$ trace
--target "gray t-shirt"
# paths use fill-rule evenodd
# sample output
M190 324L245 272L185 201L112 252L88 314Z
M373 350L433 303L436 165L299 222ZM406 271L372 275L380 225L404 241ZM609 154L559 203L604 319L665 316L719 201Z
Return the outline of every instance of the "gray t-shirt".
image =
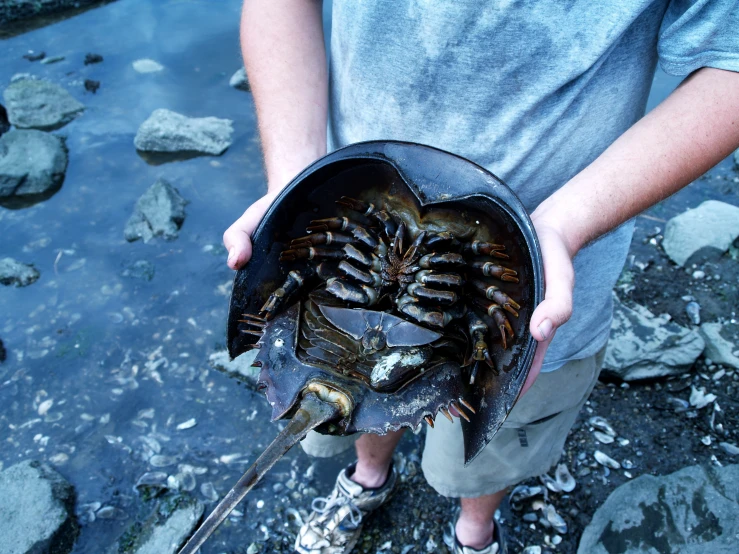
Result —
M530 212L554 191L591 162L643 115L657 60L668 74L686 75L699 68L710 67L739 71L739 2L731 0L504 0L334 0L330 60L329 150L365 140L392 139L424 143L464 156L493 172L514 189ZM624 264L634 225L630 221L582 250L575 259L576 281L572 319L558 331L548 352L543 370L552 371L567 361L594 355L608 340L612 307L612 290Z

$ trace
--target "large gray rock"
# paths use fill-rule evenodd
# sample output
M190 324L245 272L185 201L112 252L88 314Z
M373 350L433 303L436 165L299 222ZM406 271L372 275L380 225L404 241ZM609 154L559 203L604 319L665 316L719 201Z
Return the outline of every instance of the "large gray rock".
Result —
M706 358L710 358L713 362L739 369L739 358L732 353L738 348L732 342L724 338L721 334L722 325L719 323L706 323L700 326L700 331L706 343L705 352Z
M694 466L688 467L666 476L643 475L618 487L595 513L581 538L577 554L656 554L669 553L692 554L733 554L737 552L737 539L739 532L739 465L732 465L721 468Z
M204 513L204 505L187 495L180 494L175 496L162 499L152 515L143 525L136 525L128 531L121 541L118 551L121 554L175 554L191 534Z
M209 362L212 367L224 373L230 377L243 382L251 388L256 388L260 369L252 366L259 349L253 349L232 360L231 359L227 350L223 350L213 353L209 358Z
M713 247L724 253L739 235L739 207L719 201L710 200L704 202L696 208L687 211L671 219L667 223L664 234L663 247L668 256L676 263L681 266L698 250L705 247Z
M223 153L232 143L233 126L231 120L212 117L198 118L190 118L166 109L157 109L151 115L139 128L134 140L135 146L138 150L152 152L194 152L217 155Z
M0 137L0 203L11 200L29 200L35 197L46 196L61 188L68 162L66 150L62 139L49 133L35 130L12 130Z
M78 10L82 7L90 6L111 0L3 0L0 4L0 25L14 21L18 21L43 16L47 16L55 13L59 13L70 10Z
M27 286L33 283L39 278L40 274L38 270L32 265L23 263L8 257L0 259L0 284L8 286L11 285L18 287L22 287Z
M242 67L234 73L230 79L229 84L230 86L239 90L250 91L250 87L246 73L245 68Z
M84 109L83 105L72 97L64 88L48 81L40 79L20 79L12 82L4 91L4 97L10 122L17 127L22 128L55 129L69 122Z
M141 196L137 202L134 212L126 224L124 231L124 236L130 242L142 239L147 242L155 236L162 236L166 239L171 240L177 237L180 228L185 218L185 206L188 202L182 198L177 190L163 179L159 179Z
M684 373L688 370L703 351L705 345L703 339L697 330L689 330L669 321L665 316L656 317L646 308L638 305L633 309L623 305L614 295L614 316L603 371L626 381L640 380Z
M73 516L75 499L73 487L59 474L46 464L33 461L25 461L10 467L0 473L0 551L4 554L65 554L71 550L79 528Z

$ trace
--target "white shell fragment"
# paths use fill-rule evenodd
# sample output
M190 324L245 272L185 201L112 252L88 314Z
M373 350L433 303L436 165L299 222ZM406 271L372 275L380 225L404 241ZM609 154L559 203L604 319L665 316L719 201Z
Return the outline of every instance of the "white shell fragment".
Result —
M189 429L195 427L197 424L195 417L190 419L177 425L176 428L178 430L184 430Z
M613 436L597 430L593 431L594 437L600 442L604 444L611 444L615 440Z
M562 491L568 493L573 491L576 486L576 482L575 480L567 468L566 464L563 463L558 465L555 471L555 478L557 483Z
M691 393L689 401L690 405L698 409L704 408L706 406L716 400L717 396L711 393L706 393L704 388L697 388L691 385Z
M174 456L159 455L155 455L150 458L149 463L154 467L166 467L175 464L177 460Z
M525 547L521 554L542 554L542 550L541 546L537 545L534 545Z
M566 534L568 530L567 525L563 518L557 513L553 505L549 504L544 508L544 514L547 520L550 524L554 530L561 534Z
M49 410L53 405L54 403L53 399L49 399L40 403L39 407L38 408L38 413L40 416L44 416Z
M521 502L530 498L541 495L545 498L548 496L546 487L538 486L531 487L523 485L517 485L511 492L509 496L509 501L513 510L522 510Z
M621 464L604 453L598 450L597 449L594 453L595 460L602 465L609 468L614 469L620 469Z
M551 477L547 473L539 477L540 482L546 486L550 491L555 492L562 492L562 490L558 483Z
M212 483L207 481L200 486L200 490L204 497L208 500L214 502L218 500L219 496L216 491Z
M610 425L606 419L600 416L592 416L588 421L589 425L602 432L614 437L616 436L616 432Z

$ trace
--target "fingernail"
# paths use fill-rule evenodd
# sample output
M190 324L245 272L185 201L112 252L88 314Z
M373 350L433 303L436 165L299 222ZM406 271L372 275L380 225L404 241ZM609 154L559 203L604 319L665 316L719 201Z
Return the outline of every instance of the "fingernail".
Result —
M543 340L547 340L549 337L553 329L553 324L550 319L546 319L541 323L539 324L538 328L540 332L543 337Z
M236 253L235 248L232 248L229 252L228 258L227 262L229 263L232 262L235 257Z

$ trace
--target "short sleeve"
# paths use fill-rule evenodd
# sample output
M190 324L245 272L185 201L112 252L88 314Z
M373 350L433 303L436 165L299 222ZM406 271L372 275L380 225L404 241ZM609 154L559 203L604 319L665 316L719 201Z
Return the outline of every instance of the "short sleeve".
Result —
M739 0L670 0L661 25L658 43L658 54L661 67L667 73L680 76L688 74L702 67L711 67L739 72Z

